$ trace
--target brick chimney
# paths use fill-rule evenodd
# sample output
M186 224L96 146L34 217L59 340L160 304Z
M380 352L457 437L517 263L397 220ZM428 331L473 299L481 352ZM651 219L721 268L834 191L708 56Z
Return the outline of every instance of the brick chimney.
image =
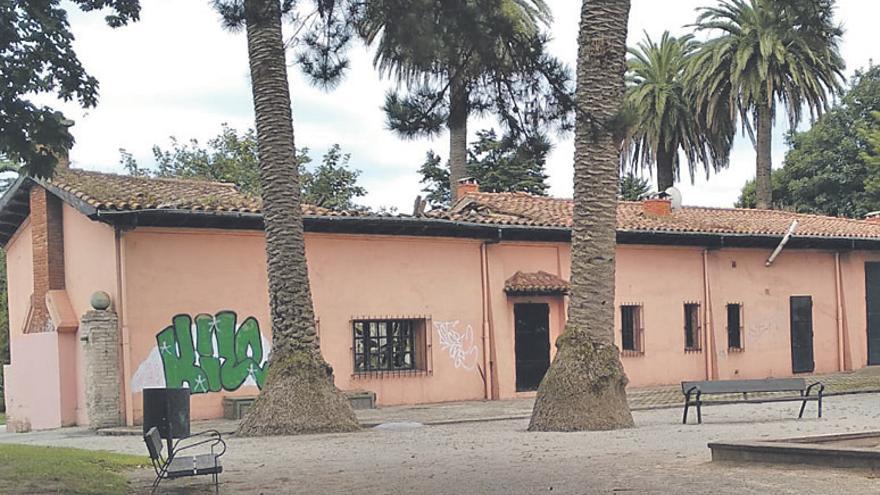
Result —
M670 216L672 209L672 201L667 198L649 198L642 201L643 210L646 215L655 216Z
M478 193L480 190L478 182L474 178L470 177L466 177L459 180L456 192L455 199L457 200L461 198L465 195L471 193Z
M32 236L33 264L33 281L32 312L26 332L31 333L52 331L45 295L51 290L60 290L65 288L64 258L62 217L62 201L39 185L34 185L30 191L30 213Z

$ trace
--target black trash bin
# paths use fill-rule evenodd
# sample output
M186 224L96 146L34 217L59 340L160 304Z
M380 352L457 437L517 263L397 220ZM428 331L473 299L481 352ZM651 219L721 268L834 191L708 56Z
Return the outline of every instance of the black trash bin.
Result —
M187 438L190 434L190 390L186 388L145 388L143 392L143 433L146 434L152 427L156 427L161 437L167 440L170 452L173 439Z

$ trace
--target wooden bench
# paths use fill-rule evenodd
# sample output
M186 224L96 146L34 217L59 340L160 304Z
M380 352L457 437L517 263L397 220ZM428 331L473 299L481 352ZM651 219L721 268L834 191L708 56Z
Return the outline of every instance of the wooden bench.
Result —
M802 418L806 405L808 401L818 401L818 417L822 418L822 399L825 386L820 382L811 383L808 387L804 378L789 378L775 379L770 379L744 380L688 381L681 382L682 392L685 397L683 424L687 424L689 406L696 406L697 410L698 424L702 423L701 407L705 405L712 405L746 403L789 402L802 402L798 418ZM703 395L737 394L742 394L742 398L722 398L718 400L704 401ZM748 397L749 393L772 393L798 392L798 395L779 395L760 397ZM810 395L814 387L819 387L816 395Z

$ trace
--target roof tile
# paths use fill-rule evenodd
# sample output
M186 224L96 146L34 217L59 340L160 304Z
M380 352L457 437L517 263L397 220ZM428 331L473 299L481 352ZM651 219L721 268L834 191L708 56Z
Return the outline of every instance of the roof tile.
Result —
M510 294L567 294L570 289L569 283L565 280L555 275L543 271L533 272L526 272L518 271L512 276L506 280L504 288L505 293Z

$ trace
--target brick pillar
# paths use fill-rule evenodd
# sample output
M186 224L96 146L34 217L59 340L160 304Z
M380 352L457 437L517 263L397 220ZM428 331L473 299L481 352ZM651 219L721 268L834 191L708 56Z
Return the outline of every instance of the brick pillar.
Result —
M45 300L48 290L60 290L65 288L62 207L61 200L40 186L33 186L30 192L30 214L32 230L33 268L33 279L34 291L32 297L32 316L26 332L31 333L49 331L53 330Z
M122 425L120 388L121 376L119 361L118 317L113 310L90 310L82 317L80 326L84 350L85 366L86 401L89 426L93 429Z

